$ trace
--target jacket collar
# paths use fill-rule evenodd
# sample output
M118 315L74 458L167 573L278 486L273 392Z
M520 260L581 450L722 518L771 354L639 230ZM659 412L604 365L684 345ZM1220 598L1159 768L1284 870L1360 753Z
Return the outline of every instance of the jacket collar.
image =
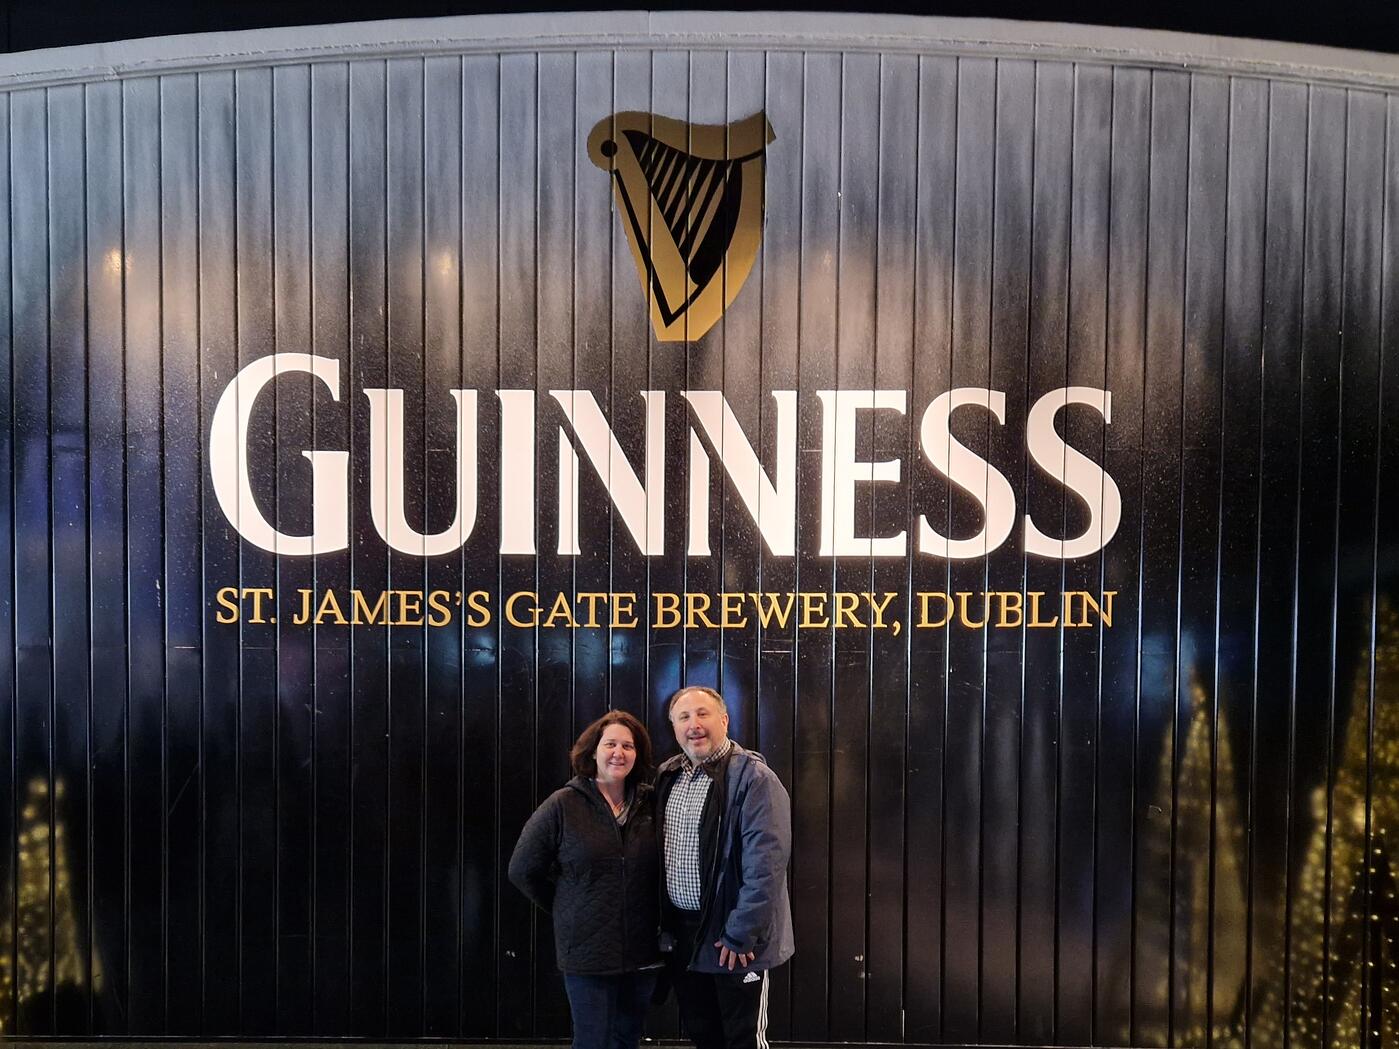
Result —
M713 767L717 773L720 767L730 768L737 762L745 761L753 752L747 750L730 736L727 742L727 750L721 755L716 755L710 760L716 763ZM658 768L658 776L673 774L687 770L692 767L683 751L665 760Z
M566 786L578 791L595 803L605 808L610 809L592 777L575 775L567 782ZM626 792L626 804L629 809L648 792L654 789L652 784L645 782L635 782L628 785Z
M725 742L721 748L700 762L695 763L682 751L680 755L682 770L687 774L693 774L696 767L703 769L713 778L717 776L726 765L727 760L734 751L736 744L732 739L726 738Z

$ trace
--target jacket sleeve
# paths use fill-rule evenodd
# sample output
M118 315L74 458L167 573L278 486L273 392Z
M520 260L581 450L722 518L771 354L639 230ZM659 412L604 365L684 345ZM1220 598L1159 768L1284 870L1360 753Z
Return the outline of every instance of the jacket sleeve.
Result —
M755 952L765 946L771 935L776 910L786 876L791 846L791 820L789 796L776 775L769 772L750 785L740 809L740 838L742 883L736 904L725 920L722 934L725 945L737 953Z
M556 887L559 846L562 829L562 807L556 797L551 797L541 804L525 824L508 864L508 877L512 884L545 912L551 912Z

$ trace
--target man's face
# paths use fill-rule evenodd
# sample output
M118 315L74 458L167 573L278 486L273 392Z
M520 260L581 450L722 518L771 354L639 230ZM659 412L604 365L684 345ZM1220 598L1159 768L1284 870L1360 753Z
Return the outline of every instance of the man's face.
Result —
M700 691L686 691L676 700L671 709L671 722L678 743L689 759L696 763L702 762L724 745L727 738L728 715L712 697Z

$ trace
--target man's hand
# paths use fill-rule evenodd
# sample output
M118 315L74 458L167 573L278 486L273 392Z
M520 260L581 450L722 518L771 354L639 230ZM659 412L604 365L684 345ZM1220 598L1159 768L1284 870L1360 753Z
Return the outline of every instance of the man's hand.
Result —
M714 946L719 948L719 965L727 967L728 971L733 971L736 962L745 968L755 957L755 951L742 954L732 951L721 940L715 942Z

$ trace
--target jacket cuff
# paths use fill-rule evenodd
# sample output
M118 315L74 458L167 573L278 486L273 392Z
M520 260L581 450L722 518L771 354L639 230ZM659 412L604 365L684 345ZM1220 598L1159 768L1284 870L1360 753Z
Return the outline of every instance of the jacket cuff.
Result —
M756 949L742 944L726 933L721 936L721 942L730 951L735 954L746 954Z

